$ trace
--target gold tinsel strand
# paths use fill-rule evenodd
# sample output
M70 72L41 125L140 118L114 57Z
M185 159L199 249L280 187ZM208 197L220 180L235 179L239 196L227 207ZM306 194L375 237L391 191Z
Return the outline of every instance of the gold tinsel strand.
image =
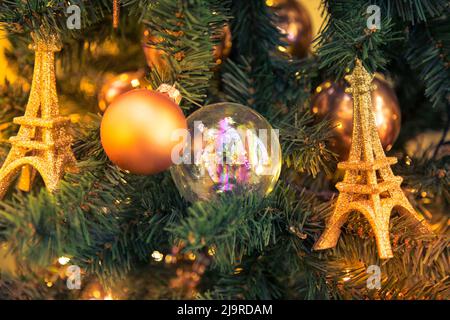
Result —
M353 95L354 105L354 113L352 144L348 161L340 162L337 167L345 171L344 180L336 185L339 195L333 212L327 223L325 230L314 246L315 250L331 248L336 246L341 231L340 229L347 219L350 212L355 211L361 212L369 222L374 232L380 258L385 259L393 257L390 241L389 222L392 209L399 209L401 213L407 215L414 221L419 224L419 230L423 233L429 233L430 229L425 221L417 214L400 188L402 178L394 175L390 166L396 163L397 159L393 157L386 157L377 132L375 120L371 105L371 94L373 77L363 66L360 60L357 60L353 73L345 77L351 86L347 91Z
M120 9L120 5L119 0L113 0L113 28L116 29L118 28L119 24Z
M21 189L29 189L35 169L39 172L48 190L52 191L56 189L58 183L66 168L75 168L76 161L70 147L72 140L65 127L70 123L69 118L60 116L58 99L56 90L55 69L55 59L54 54L61 49L60 42L56 35L50 35L38 37L34 36L35 64L30 94L24 116L14 118L14 123L19 124L20 128L17 135L9 139L12 147L0 171L0 198L2 198L18 172L22 170L23 175L20 180Z

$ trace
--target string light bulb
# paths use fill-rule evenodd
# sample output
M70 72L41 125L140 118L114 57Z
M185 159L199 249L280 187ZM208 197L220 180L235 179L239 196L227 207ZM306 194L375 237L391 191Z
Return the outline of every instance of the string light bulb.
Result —
M69 262L70 262L70 258L65 256L62 256L58 258L58 262L59 264L64 266L65 265Z
M154 260L158 262L162 261L164 257L164 255L160 252L156 250L151 254L151 255Z

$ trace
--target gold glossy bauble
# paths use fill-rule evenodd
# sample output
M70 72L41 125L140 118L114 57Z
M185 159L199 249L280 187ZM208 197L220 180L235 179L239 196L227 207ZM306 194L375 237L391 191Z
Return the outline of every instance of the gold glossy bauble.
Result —
M289 45L286 47L280 47L279 50L284 52L285 51L293 56L301 59L307 56L313 39L312 32L312 25L311 18L307 10L302 6L298 0L275 0L272 7L276 16L275 21L276 26L280 29L281 33L285 35L282 40L283 40Z
M163 73L167 67L167 62L165 58L166 52L163 50L155 48L155 46L162 42L162 38L151 34L150 30L146 29L143 33L142 41L141 41L143 50L146 58L147 64L149 67L158 70L159 73ZM231 51L232 45L232 38L230 29L228 25L225 25L220 36L220 43L213 47L213 57L216 64L219 65L228 57ZM181 52L176 58L177 60L181 60L184 56Z
M135 89L119 96L108 108L103 116L101 124L101 140L104 150L111 161L121 168L137 174L152 174L160 172L168 168L172 165L171 153L173 148L178 144L183 142L173 138L178 129L187 129L186 119L181 109L168 95L155 91L144 89Z
M220 194L232 193L236 195L252 193L263 196L271 192L277 182L281 168L281 149L277 133L272 128L268 121L252 109L239 104L224 102L203 107L192 114L187 118L190 137L186 142L184 150L180 150L180 163L171 167L171 174L178 189L184 198L192 202L199 200L213 200Z
M101 112L105 112L109 105L119 96L124 93L140 87L141 85L145 83L145 74L144 70L139 70L132 72L127 72L117 75L113 75L105 76L104 82L100 90L98 97L99 108Z
M326 117L332 122L333 129L333 137L330 143L329 148L339 155L340 160L347 160L352 139L353 119L353 99L351 95L345 92L347 85L342 82L336 83L326 81L316 88L316 93L312 100L312 112L317 115L322 119ZM400 131L401 125L401 114L398 101L394 91L387 82L381 76L377 76L372 83L377 87L372 92L372 107L374 112L376 124L380 139L385 150L389 151L392 147Z

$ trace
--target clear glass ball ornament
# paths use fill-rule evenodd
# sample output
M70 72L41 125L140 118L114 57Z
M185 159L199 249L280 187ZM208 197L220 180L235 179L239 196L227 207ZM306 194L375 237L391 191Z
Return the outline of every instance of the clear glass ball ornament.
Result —
M249 107L234 103L224 102L205 106L191 114L187 119L188 127L183 145L178 150L174 150L172 154L175 165L171 166L171 174L176 185L182 196L190 202L212 200L220 194L225 194L229 193L238 194L256 193L262 196L266 195L272 191L280 175L282 159L278 133L265 118Z

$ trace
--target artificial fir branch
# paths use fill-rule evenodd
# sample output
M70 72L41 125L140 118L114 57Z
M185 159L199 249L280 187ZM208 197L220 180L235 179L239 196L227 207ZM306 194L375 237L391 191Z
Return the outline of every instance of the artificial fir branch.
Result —
M378 5L382 8L383 12L392 17L398 16L404 21L409 22L413 24L426 21L430 18L433 18L441 15L444 10L449 8L449 4L447 0L413 0L397 1L393 2L388 0L376 0L372 2Z
M271 120L279 113L278 105L287 108L294 108L299 104L299 99L305 97L305 92L297 89L304 86L295 75L300 70L298 62L287 60L287 56L278 51L278 47L285 44L281 40L281 34L274 24L274 17L263 1L256 0L231 2L231 13L234 17L231 22L231 32L233 36L233 50L232 55L234 63L239 67L240 71L235 67L224 70L224 92L229 93L240 84L239 80L244 76L248 79L246 83L247 89L239 93L248 97L244 104L250 106ZM234 101L238 99L239 92L235 92ZM227 76L228 71L233 73Z
M41 299L45 299L53 296L46 287L41 283L39 286L37 279L31 278L30 276L18 278L11 276L7 275L3 275L0 278L0 300L24 300Z
M449 210L450 206L450 192L449 188L450 184L450 166L448 156L438 160L423 157L407 159L406 164L403 160L397 167L399 172L404 178L404 185L406 189L413 190L416 195L423 195L434 200L434 202L440 202L443 207L444 212Z
M449 266L449 253L448 249L449 241L448 237L442 236L432 239L409 240L405 242L404 237L399 237L394 259L384 261L378 260L375 245L367 239L362 239L356 235L345 234L337 247L333 256L328 256L327 276L345 299L445 299L448 295L450 288L450 280L446 272ZM370 275L367 271L368 265L375 265L381 268L381 290L372 290L367 287L367 280ZM399 219L395 219L393 228L395 232L402 232L406 230ZM395 224L399 224L400 228L395 227Z
M209 83L213 76L213 68L215 64L213 60L213 46L218 43L224 25L227 19L227 2L199 0L189 2L179 1L163 0L148 6L145 15L141 17L144 23L151 33L153 38L162 40L146 44L164 52L163 59L166 66L150 72L149 79L152 86L156 88L162 83L174 84L183 96L182 107L186 109L201 105L205 99Z
M233 197L224 197L215 202L198 202L188 209L188 215L178 224L169 226L169 231L186 244L186 250L198 251L204 248L213 247L216 252L214 262L221 270L233 269L242 259L244 255L249 255L256 251L261 251L270 243L275 241L274 235L276 226L275 221L278 217L276 210L270 207L270 200L259 199L255 196L237 196Z
M432 103L433 107L444 107L450 105L450 39L450 33L448 30L448 26L450 19L450 14L429 21L426 26L422 25L415 26L412 30L409 37L409 48L406 54L407 59L412 68L418 72L420 77L426 86L425 93Z
M369 16L366 11L369 4L364 1L352 0L348 1L342 0L324 1L324 5L330 16L316 41L317 50L320 60L320 69L327 69L334 78L340 78L349 70L353 69L353 64L356 58L358 58L363 61L364 65L369 71L373 72L384 68L389 58L386 54L387 46L394 42L402 39L401 32L394 29L394 25L391 19L387 15L382 16L381 23L381 29L367 29L367 20Z
M80 20L82 29L99 22L110 12L110 1L106 0L101 0L93 2L84 0L58 1L34 0L23 1L19 0L6 0L0 2L0 22L4 22L1 27L12 33L26 33L33 32L39 36L51 34L57 34L64 39L69 38L76 34L76 30L68 29L66 23L68 17L67 8L71 5L76 5L80 8L81 15Z
M17 131L17 126L11 122L13 118L23 114L24 110L28 97L28 91L23 89L20 85L16 84L11 84L7 79L4 85L0 85L0 103L1 107L0 112L0 142L3 149L3 145L6 139L13 133ZM3 150L5 154L1 153L0 158L2 159L6 156L6 150Z
M108 163L99 143L97 125L86 132L84 138L75 144L75 150L80 159L89 158L89 160L79 163L81 174L66 176L57 193L51 194L44 190L35 195L16 194L12 199L1 203L1 211L2 237L10 240L12 249L20 256L27 258L29 263L44 266L51 264L56 258L62 255L74 256L73 261L81 266L90 273L98 275L107 283L122 277L132 268L132 264L142 259L148 259L148 250L155 249L161 242L166 243L161 237L165 224L178 214L176 207L183 207L179 197L172 197L169 192L166 197L152 197L152 191L159 187L168 186L167 191L177 192L170 179L158 176L150 179L129 175ZM133 243L134 251L127 248L128 243Z

